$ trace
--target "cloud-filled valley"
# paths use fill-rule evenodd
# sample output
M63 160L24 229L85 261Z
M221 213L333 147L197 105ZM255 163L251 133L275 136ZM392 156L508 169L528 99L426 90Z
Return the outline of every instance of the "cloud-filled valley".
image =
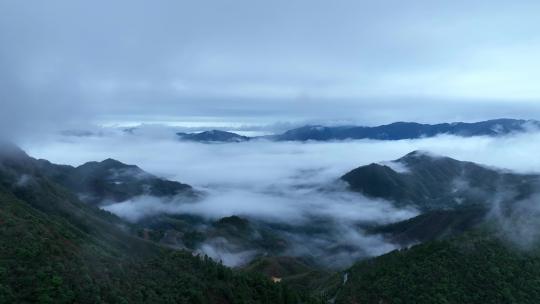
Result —
M540 59L540 1L435 1L297 0L293 1L145 0L87 1L67 0L33 1L0 0L0 303L168 303L219 304L494 303L540 304Z
M53 161L77 165L92 160L99 160L111 157L129 164L135 164L155 175L189 184L205 195L196 202L181 196L165 199L144 194L122 202L108 203L103 208L133 222L162 214L195 216L204 219L205 224L196 229L208 234L210 222L231 216L240 216L256 224L255 234L269 229L287 243L287 248L280 253L295 256L309 256L328 266L342 268L361 258L378 255L400 247L379 235L365 232L370 226L394 223L416 216L420 212L412 207L398 208L390 201L370 198L348 191L339 177L356 167L379 162L402 174L408 170L404 164L389 162L415 150L422 150L463 160L475 161L490 167L504 168L518 172L540 172L540 161L529 155L538 142L540 134L535 132L498 137L482 137L466 138L446 135L412 140L386 141L365 140L324 142L273 142L262 140L230 144L208 144L181 142L171 136L160 136L119 132L109 130L100 135L80 137L60 135L52 140L48 138L46 144L36 142L25 147L32 155ZM198 246L199 250L232 266L242 265L261 252L260 248L241 246L220 236L208 240ZM305 232L318 226L322 230Z

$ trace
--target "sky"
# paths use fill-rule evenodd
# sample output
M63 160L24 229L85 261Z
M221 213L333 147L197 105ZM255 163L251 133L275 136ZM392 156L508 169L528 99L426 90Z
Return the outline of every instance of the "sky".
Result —
M540 119L540 60L536 57L540 52L540 1L438 1L428 0L396 1L238 0L232 1L128 0L108 1L48 0L0 0L0 95L2 128L33 130L59 126L65 128L89 124L124 125L141 123L190 124L268 124L300 121L343 122L371 125L403 120L424 122L471 121L502 117Z

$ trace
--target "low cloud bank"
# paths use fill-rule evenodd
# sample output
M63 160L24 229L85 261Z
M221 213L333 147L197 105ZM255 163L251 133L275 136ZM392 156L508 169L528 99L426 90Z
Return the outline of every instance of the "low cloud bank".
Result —
M194 202L178 196L172 199L165 200L150 196L141 196L124 202L107 205L102 208L133 222L149 217L161 214L186 214L204 217L210 221L236 215L271 228L272 234L288 243L284 255L312 258L318 264L333 268L340 268L348 266L358 259L382 254L397 248L394 244L389 243L380 236L366 234L362 227L371 225L390 223L407 219L418 214L417 210L411 208L397 209L389 202L381 200L373 200L355 193L346 192L343 185L337 181L335 186L328 189L295 185L284 187L275 185L264 188L239 189L235 187L213 188L206 188L206 196L202 201ZM256 248L238 246L224 238L206 240L198 249L213 258L229 266L240 266L246 264L254 257L265 252Z
M508 205L502 203L502 200L495 200L491 211L489 215L495 222L500 230L502 238L521 249L525 250L529 250L540 247L540 192L538 188L536 193L525 199L514 202Z
M255 250L244 250L240 248L236 248L229 243L225 238L216 238L206 242L201 245L197 251L206 255L215 260L215 261L219 261L226 265L230 267L236 267L245 265L255 257L259 253Z
M336 142L278 142L258 141L230 144L206 144L179 142L172 136L166 136L158 130L139 134L108 133L98 136L49 138L45 141L24 145L30 154L56 162L77 165L92 160L99 160L111 157L130 164L136 164L150 173L189 184L206 193L205 199L196 203L187 202L179 198L162 200L149 196L143 196L124 202L106 206L105 209L132 221L162 213L198 215L213 220L232 215L237 215L256 221L293 227L280 231L280 235L294 245L288 248L288 255L308 255L335 267L347 266L334 262L339 260L346 264L365 256L378 255L396 248L377 235L366 235L361 227L365 225L390 223L416 216L417 210L395 208L390 202L369 199L361 195L345 192L338 178L354 168L371 163L397 159L414 150L425 150L437 154L520 172L540 172L540 159L535 155L540 149L540 133L534 132L501 137L480 137L468 138L445 136L412 140L386 141L363 140ZM205 244L199 249L231 266L239 265L254 256L253 251L227 247L214 242ZM322 220L329 224L327 233L304 233L303 229ZM518 233L525 239L534 234L534 225L527 225ZM408 169L398 163L392 163L393 168L403 172ZM522 203L528 207L532 202Z

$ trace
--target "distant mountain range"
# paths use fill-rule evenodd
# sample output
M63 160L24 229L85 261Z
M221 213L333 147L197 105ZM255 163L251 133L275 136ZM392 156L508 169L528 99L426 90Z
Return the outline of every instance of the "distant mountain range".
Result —
M211 131L206 131L198 133L176 133L178 137L182 140L190 141L203 142L211 143L212 142L242 142L250 140L252 138L245 136L239 135L235 133L217 130L209 130Z
M499 136L513 133L517 133L540 128L540 122L533 120L500 119L471 123L458 122L452 123L430 124L423 124L412 122L397 122L390 124L372 127L360 126L335 126L331 127L319 125L311 125L293 129L277 135L253 137L242 136L235 133L215 130L198 133L177 133L180 139L201 142L243 142L252 139L263 139L279 141L324 141L358 139L391 140L414 139L426 137L431 137L444 134L467 137L474 136Z

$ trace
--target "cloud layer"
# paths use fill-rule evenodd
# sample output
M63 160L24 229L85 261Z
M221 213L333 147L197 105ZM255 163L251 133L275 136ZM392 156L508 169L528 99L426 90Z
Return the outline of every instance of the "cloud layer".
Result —
M540 172L540 160L535 156L540 146L540 133L527 133L503 137L484 137L464 138L452 136L396 141L376 141L368 140L333 142L277 142L257 141L229 144L206 144L179 142L168 127L162 132L155 129L149 133L102 132L99 136L76 137L72 136L49 137L23 145L31 155L49 159L54 162L78 165L84 162L112 157L124 162L137 165L153 174L187 183L207 193L201 202L191 203L176 199L166 201L144 196L106 207L106 209L132 221L162 213L198 215L211 220L233 215L239 215L261 223L289 227L277 231L294 246L290 247L288 255L309 255L332 267L343 267L360 258L383 253L397 247L378 236L365 234L361 227L372 223L385 224L416 216L417 211L410 209L397 209L389 202L368 199L360 195L344 191L344 186L337 178L360 165L396 159L413 150L420 150L520 172ZM225 242L206 243L200 249L209 251L215 258L229 261L231 266L237 265L246 257L255 255L251 249L227 247ZM326 225L323 233L302 233L303 229L321 221ZM405 169L394 162L393 166L400 170Z
M540 49L539 22L536 13L540 8L537 1L448 2L417 0L405 2L394 0L381 2L341 0L331 5L324 1L288 1L256 2L244 0L225 3L218 1L161 1L157 3L135 0L85 2L64 0L20 2L7 0L0 2L0 93L3 108L1 121L12 127L26 122L29 129L37 124L76 124L82 122L176 121L207 120L269 123L280 120L353 120L359 123L373 124L401 120L435 121L472 120L507 116L527 118L540 118L540 92L534 80L540 78L537 55Z

